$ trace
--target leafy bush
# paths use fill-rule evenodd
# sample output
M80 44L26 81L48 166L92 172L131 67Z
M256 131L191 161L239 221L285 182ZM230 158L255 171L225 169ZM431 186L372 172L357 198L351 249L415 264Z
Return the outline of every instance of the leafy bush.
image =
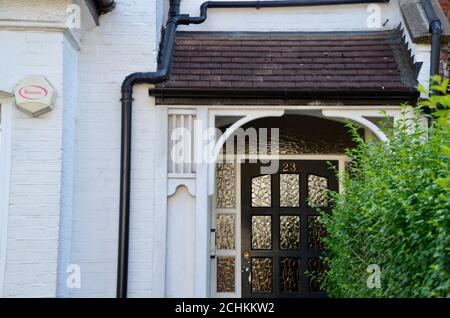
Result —
M423 125L423 116L418 112L413 118L398 121L393 128L385 129L389 142L364 141L357 132L356 128L352 127L353 134L358 146L347 153L352 159L352 171L341 178L345 190L342 194L332 193L334 206L332 215L323 214L322 221L329 235L324 240L326 248L324 259L329 271L319 277L322 287L333 297L450 297L449 259L450 245L449 227L450 211L450 184L449 169L450 143L449 118L450 96L445 95L448 83L436 78L433 90L443 92L441 96L435 95L420 104L431 108L434 119L431 127L427 132ZM378 264L381 269L381 288L368 288L367 281L369 274L366 270L370 264Z

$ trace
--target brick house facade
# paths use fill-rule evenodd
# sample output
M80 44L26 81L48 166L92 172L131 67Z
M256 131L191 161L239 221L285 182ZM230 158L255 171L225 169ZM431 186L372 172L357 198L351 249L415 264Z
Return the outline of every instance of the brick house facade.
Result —
M313 242L315 213L306 204L308 194L327 205L321 194L327 188L339 190L337 179L324 165L329 160L342 172L348 160L343 150L353 145L344 125L347 119L360 125L362 136L387 140L378 125L383 111L394 121L400 118L402 102L414 103L419 95L416 84L428 85L431 59L430 25L420 1L356 1L347 5L338 0L326 7L315 4L287 7L259 8L260 2L245 8L213 7L201 16L202 0L182 0L179 13L174 0L127 0L105 1L81 0L0 0L0 297L240 297L262 292L272 296L286 296L288 288L297 296L324 296L310 285L303 271L310 266L318 266L319 245ZM262 157L273 163L283 163L293 176L281 173L255 175L255 166L246 166L238 150L251 151L250 145L232 147L233 163L221 163L222 150L240 129L257 128L256 136L263 136L262 129L280 129L279 145ZM20 81L32 75L46 77L58 94L52 111L33 118L16 107L14 91ZM278 282L282 264L303 269L295 284L284 290ZM286 229L297 229L293 242L286 242L295 252L283 250L279 238L284 224ZM449 17L450 1L433 2L436 11ZM248 274L254 267L263 270L266 281L254 282ZM269 240L257 241L248 236L255 227ZM137 78L128 92L123 80L132 73ZM160 70L166 47L170 53L168 69ZM443 40L450 35L448 21L443 21ZM182 20L172 38L167 35L176 21ZM214 131L213 137L197 138L199 133ZM283 208L292 208L291 218L285 218ZM158 76L162 80L154 84L146 80ZM270 262L282 252L284 260ZM190 137L180 141L180 130ZM247 259L255 259L252 269ZM268 209L275 201L277 210ZM124 183L130 187L124 196ZM442 60L449 60L444 51Z

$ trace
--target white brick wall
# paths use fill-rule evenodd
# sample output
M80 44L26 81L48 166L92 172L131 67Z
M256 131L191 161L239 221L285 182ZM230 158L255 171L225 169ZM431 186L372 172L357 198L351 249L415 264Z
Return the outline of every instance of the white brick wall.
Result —
M63 33L51 32L28 32L0 31L0 43L2 43L2 58L0 62L1 77L0 85L11 90L20 79L29 74L44 74L59 92L54 111L37 118L31 118L14 108L12 123L12 142L9 211L6 263L6 272L4 286L4 297L29 296L55 296L57 275L58 237L60 206L60 191L62 160L62 104L63 60L62 49Z
M0 87L11 92L18 81L28 75L41 75L46 77L56 89L58 94L54 110L37 118L32 118L14 108L11 121L12 133L10 184L5 278L3 286L3 297L51 297L68 294L62 289L58 292L58 282L65 286L65 267L70 257L70 251L72 182L74 117L77 90L76 67L77 53L61 27L65 21L66 7L72 1L21 1L1 0L0 5L0 40L1 46L0 57ZM21 22L20 27L16 28L10 25L14 22ZM45 24L45 28L38 27Z
M163 8L154 0L119 0L114 11L100 18L100 26L85 32L82 36L82 48L80 52L79 79L79 102L78 106L75 157L75 185L72 242L72 263L80 264L82 273L82 289L72 290L72 296L83 296L114 297L116 288L119 191L121 106L120 105L120 87L125 76L136 71L148 71L155 70L158 47L156 40L160 32L160 26L156 20L156 11ZM152 286L153 216L154 212L153 183L154 114L155 108L153 99L149 97L145 85L135 86L135 99L133 113L133 124L132 187L129 296L151 296Z
M180 30L213 31L254 31L258 32L265 31L289 31L300 32L323 31L362 31L373 30L368 27L366 22L371 13L367 11L368 4L352 5L299 7L281 8L268 8L254 9L252 8L208 9L208 18L204 23L199 25L181 26ZM397 7L397 0L392 0L385 4L377 4L381 12L381 23L388 22L382 28L391 29L395 27L399 24L400 18ZM190 14L195 16L199 16L199 9L204 0L183 0L181 7L181 12Z

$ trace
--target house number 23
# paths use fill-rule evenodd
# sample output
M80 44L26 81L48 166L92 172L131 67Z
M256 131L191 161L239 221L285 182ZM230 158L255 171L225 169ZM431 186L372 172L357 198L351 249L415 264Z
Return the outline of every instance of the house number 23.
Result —
M298 171L297 170L296 163L291 161L287 161L282 163L282 172L290 172L290 173Z

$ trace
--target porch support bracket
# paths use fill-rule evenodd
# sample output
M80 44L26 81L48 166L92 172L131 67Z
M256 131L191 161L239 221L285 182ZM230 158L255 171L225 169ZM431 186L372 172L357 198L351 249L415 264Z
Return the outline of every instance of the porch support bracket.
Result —
M263 118L272 117L281 117L285 114L285 110L274 110L272 111L264 111L252 112L252 114L246 115L238 120L234 123L222 134L214 145L214 148L212 152L213 156L211 161L212 165L210 166L209 177L209 181L208 194L213 196L215 189L215 164L222 150L224 145L228 138L234 134L237 130L246 124L252 121ZM236 114L227 114L215 114L224 116L229 115L238 115ZM211 123L212 125L215 123Z
M380 128L370 121L368 119L364 118L363 114L359 114L351 111L352 110L322 110L322 114L326 117L347 119L351 121L361 125L366 128L370 130L380 141L387 142L388 138Z
M174 195L179 187L184 186L187 188L188 192L192 197L196 197L196 185L195 174L183 176L182 175L178 176L171 176L169 173L168 181L168 185L167 196L170 197Z

